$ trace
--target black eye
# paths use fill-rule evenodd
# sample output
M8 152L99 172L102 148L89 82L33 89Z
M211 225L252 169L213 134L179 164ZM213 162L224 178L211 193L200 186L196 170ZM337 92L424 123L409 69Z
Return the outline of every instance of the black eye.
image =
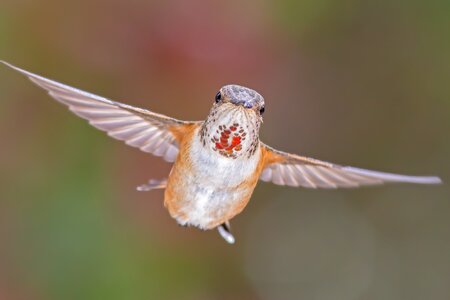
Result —
M260 115L263 115L265 111L265 107L263 105L262 109L261 107L259 113L260 111Z
M215 101L216 103L220 102L221 98L222 100L222 96L221 92L218 92L215 97Z

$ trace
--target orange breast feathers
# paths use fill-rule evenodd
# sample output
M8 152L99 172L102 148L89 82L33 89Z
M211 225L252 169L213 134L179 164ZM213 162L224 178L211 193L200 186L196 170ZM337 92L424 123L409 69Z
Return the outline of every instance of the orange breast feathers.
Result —
M228 187L217 186L219 193L223 193L223 200L214 203L215 199L204 199L204 195L195 193L208 183L199 181L201 174L196 174L193 168L192 158L190 154L190 148L192 147L199 124L194 124L183 127L177 127L172 131L178 141L180 150L177 158L169 176L165 194L165 198L164 202L171 216L177 220L180 224L196 226L205 229L211 229L229 220L241 212L248 203L262 171L266 163L271 160L268 156L267 152L262 146L255 169L246 177L236 185ZM230 159L230 168L233 168L233 163L239 164L237 160L217 156L217 159ZM215 159L214 153L211 149L211 159ZM212 203L206 203L201 201L209 201ZM204 214L199 218L200 212ZM197 190L192 185L198 186Z

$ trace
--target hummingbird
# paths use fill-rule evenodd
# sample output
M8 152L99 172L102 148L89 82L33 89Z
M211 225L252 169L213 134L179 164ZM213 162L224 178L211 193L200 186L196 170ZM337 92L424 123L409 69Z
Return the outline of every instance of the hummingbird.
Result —
M285 186L309 188L351 188L369 185L376 185L389 182L423 184L440 184L442 179L432 176L411 176L375 171L340 165L277 150L260 141L259 134L265 110L265 100L259 93L252 89L235 84L225 85L215 95L211 110L204 121L182 121L144 109L113 101L46 78L1 61L5 65L25 75L34 83L48 92L51 97L65 105L75 114L85 119L93 126L105 132L110 136L148 153L158 156L173 164L167 179L157 180L153 179L137 187L137 191L148 191L156 189L165 189L164 204L170 214L181 226L192 226L204 230L217 229L221 237L232 245L235 241L229 222L246 207L259 180Z

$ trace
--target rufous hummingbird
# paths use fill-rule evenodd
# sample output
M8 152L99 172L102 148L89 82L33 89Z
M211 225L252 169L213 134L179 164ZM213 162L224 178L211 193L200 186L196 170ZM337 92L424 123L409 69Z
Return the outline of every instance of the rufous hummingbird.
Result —
M66 105L75 114L89 121L92 126L104 131L109 135L143 151L162 157L169 162L174 163L167 180L151 180L147 183L138 187L138 191L147 191L155 189L165 189L164 204L173 218L181 225L194 226L204 230L217 228L221 236L229 243L234 243L235 239L231 233L229 221L245 208L259 180L296 187L315 188L347 188L391 182L399 182L423 184L441 184L440 178L399 175L339 165L276 150L260 141L259 130L262 123L265 106L264 98L254 90L238 85L224 85L215 96L214 103L205 121L182 121L146 110L117 102L59 83L3 62L4 64L25 75L33 82L47 91L56 100Z

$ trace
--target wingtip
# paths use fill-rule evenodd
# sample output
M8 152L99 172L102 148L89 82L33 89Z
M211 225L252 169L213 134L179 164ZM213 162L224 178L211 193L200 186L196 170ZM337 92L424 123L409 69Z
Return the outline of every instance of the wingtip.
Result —
M412 177L413 179L412 183L424 184L435 185L442 184L443 182L440 177L434 176L424 176L420 177Z
M13 66L9 63L3 60L0 60L0 63L2 63L7 66L11 67Z
M356 174L366 176L382 179L383 181L390 182L398 182L418 184L431 184L429 185L441 184L442 182L441 178L434 176L413 176L382 172L363 169L352 167L344 167L342 168Z
M5 61L1 60L0 61L2 63L8 67L26 76L31 80L33 79L31 78L37 78L43 80L51 80L34 73L33 73L21 68L14 65Z
M428 177L428 182L426 183L431 184L443 184L443 182L441 178L440 177L432 176L433 177Z
M22 72L23 70L15 66L10 63L7 62L3 60L0 60L0 63L2 63L8 67L12 69L17 70Z

